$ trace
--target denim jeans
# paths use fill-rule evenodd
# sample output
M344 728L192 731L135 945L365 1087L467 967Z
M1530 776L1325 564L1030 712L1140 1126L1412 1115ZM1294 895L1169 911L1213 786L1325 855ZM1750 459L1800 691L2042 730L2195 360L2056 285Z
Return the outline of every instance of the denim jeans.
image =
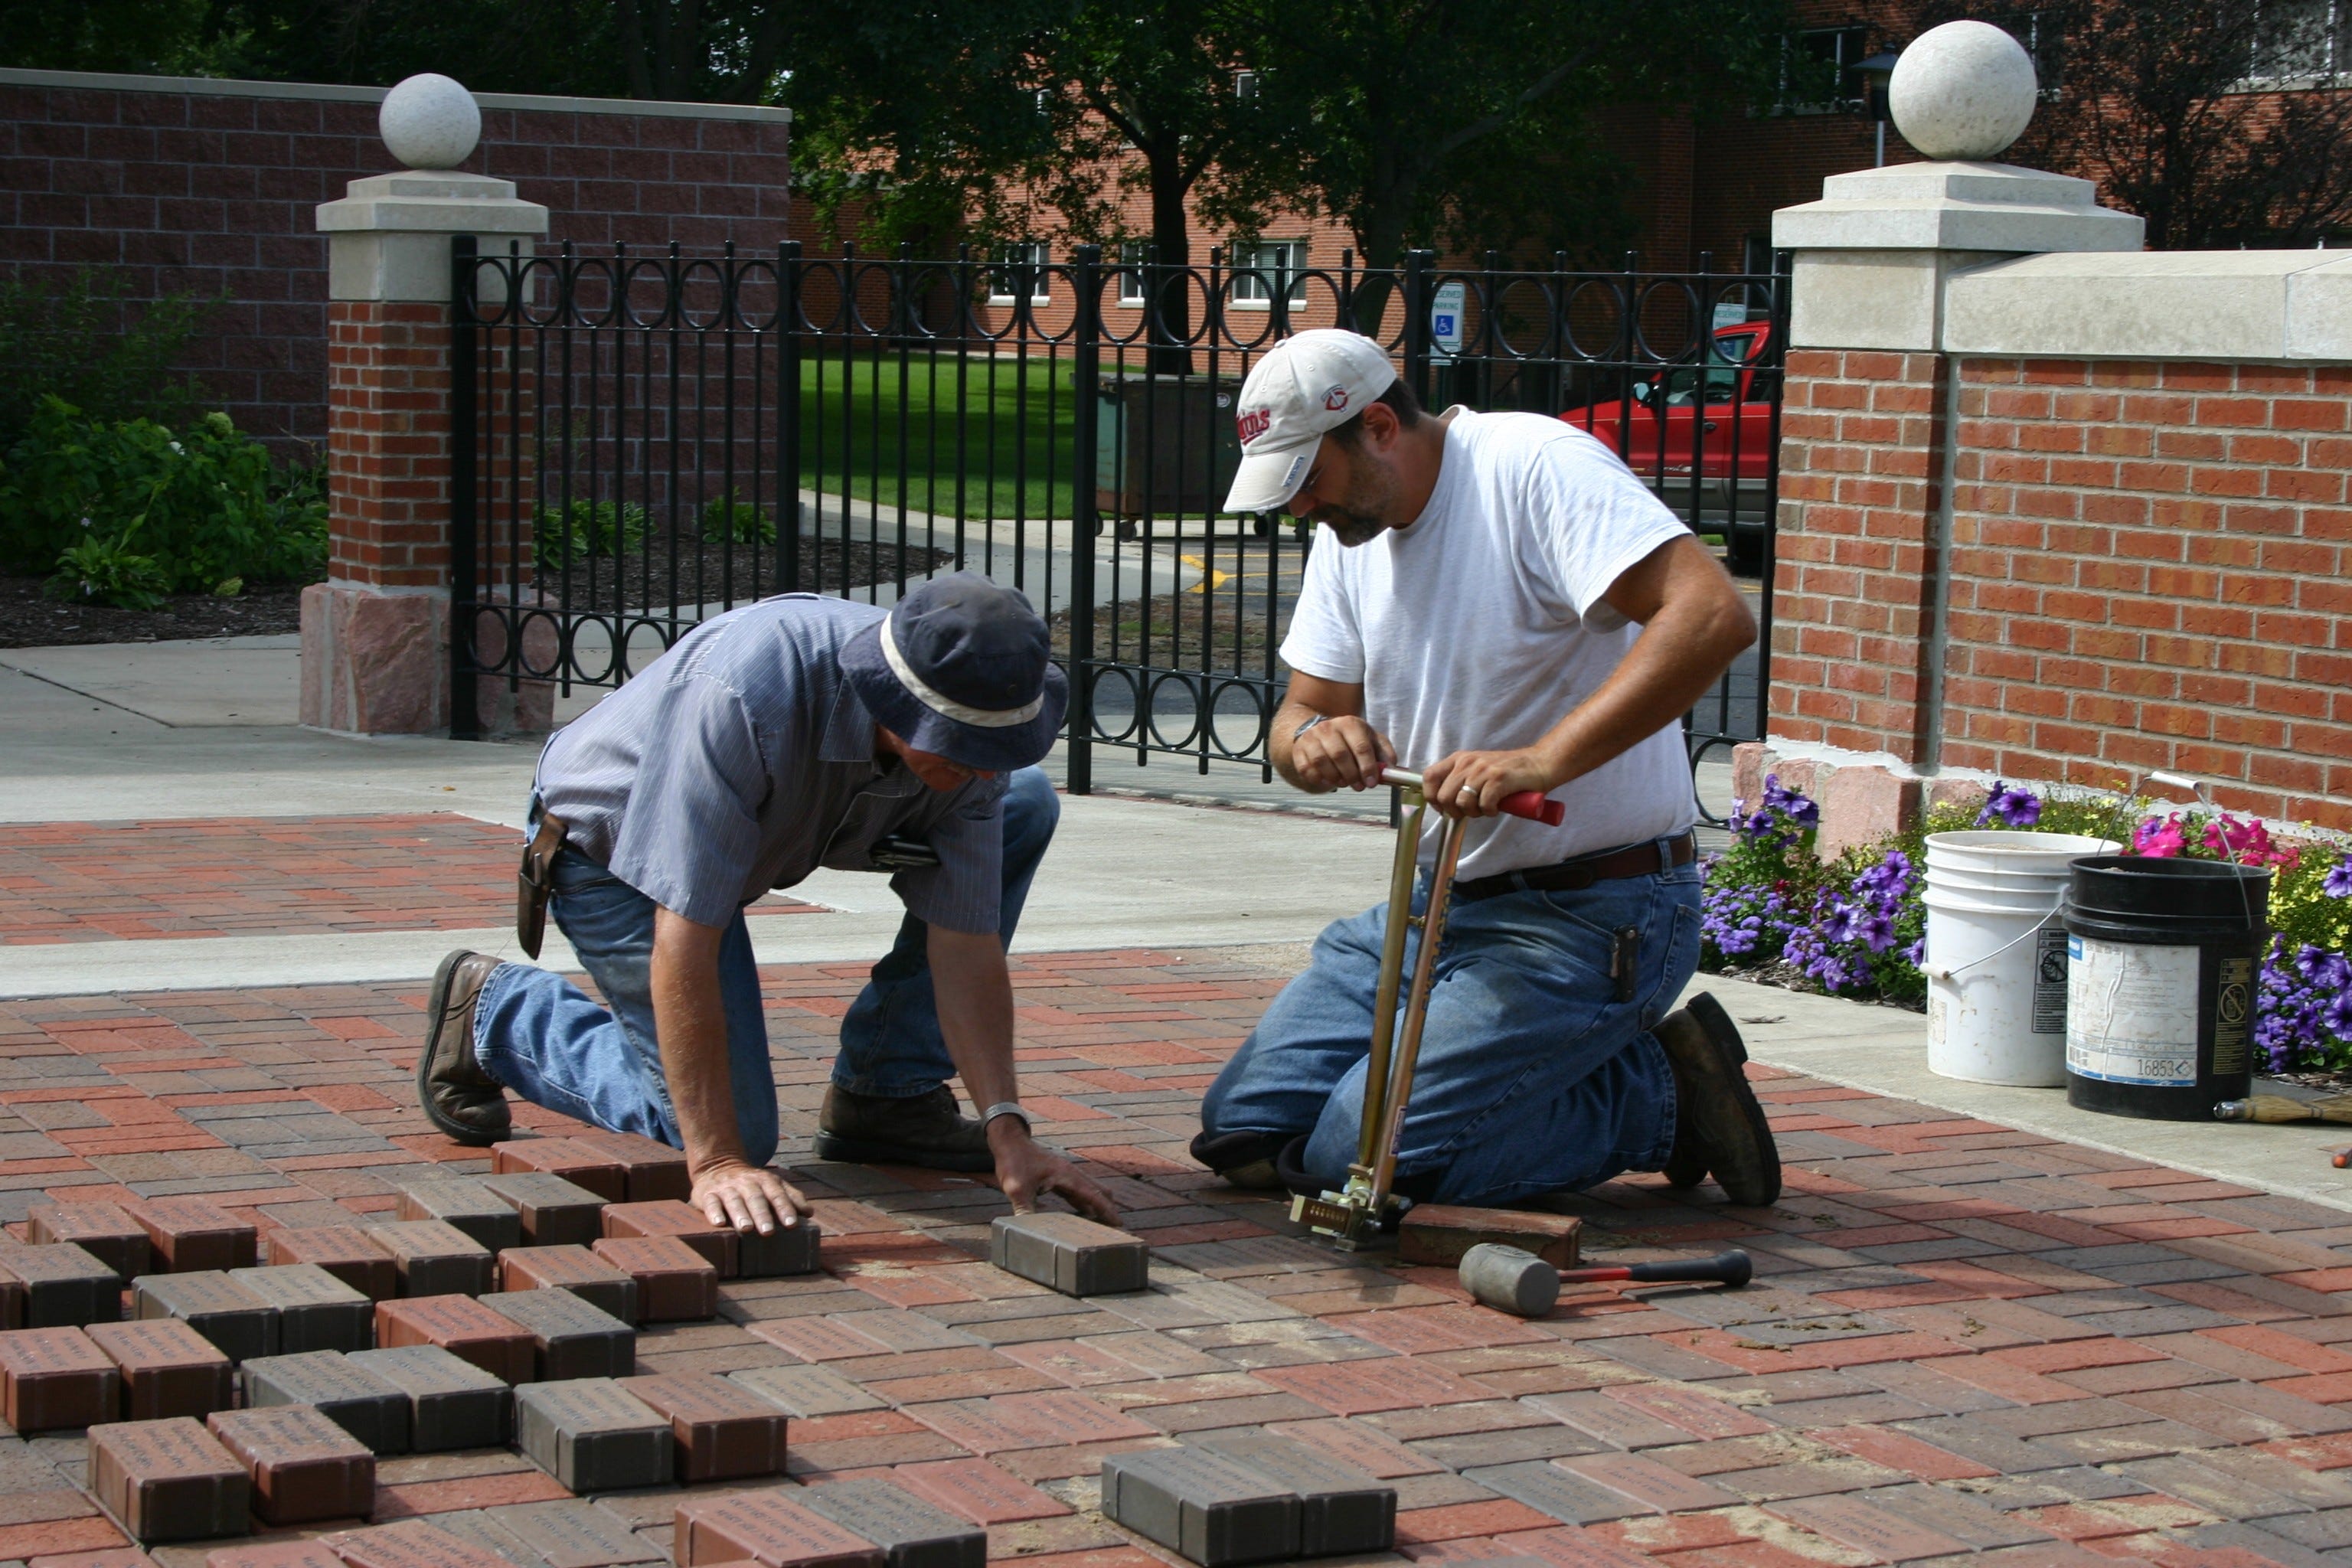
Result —
M1435 1177L1433 1201L1483 1205L1596 1184L1629 1169L1661 1169L1672 1150L1675 1120L1674 1080L1663 1049L1649 1033L1695 972L1699 948L1701 869L1695 864L1567 892L1518 891L1453 905L1433 978L1428 1016L1400 1142L1398 1173ZM1282 990L1203 1099L1202 1124L1210 1135L1241 1131L1307 1134L1304 1168L1336 1189L1355 1162L1386 905L1329 925L1317 941L1309 968ZM1631 1000L1621 1002L1609 968L1618 930L1640 932ZM1406 947L1406 983L1420 942L1415 931Z
M482 1065L499 1083L531 1102L606 1129L636 1133L683 1147L659 1055L650 989L656 904L599 864L567 849L556 858L551 913L611 1007L600 1005L561 974L522 963L500 964L485 984L476 1007L475 1047ZM844 1019L833 1080L845 1089L893 1099L925 1094L954 1075L934 1006L925 923L910 914ZM778 1142L778 1111L757 970L745 918L739 911L722 932L718 975L728 1037L730 1087L746 1159L764 1165ZM1001 936L1008 945L1058 818L1059 801L1043 771L1031 767L1012 775L1004 800Z

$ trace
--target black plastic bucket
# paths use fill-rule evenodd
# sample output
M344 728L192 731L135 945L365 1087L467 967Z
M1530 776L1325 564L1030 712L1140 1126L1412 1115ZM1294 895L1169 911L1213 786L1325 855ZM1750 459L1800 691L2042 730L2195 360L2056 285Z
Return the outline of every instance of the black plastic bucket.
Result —
M2268 938L2269 869L2186 858L2105 856L2074 861L2064 919L2069 952L2065 1086L2070 1105L2105 1113L2159 1120L2209 1121L2218 1101L2246 1096L2251 1087L2250 1039L2257 966Z

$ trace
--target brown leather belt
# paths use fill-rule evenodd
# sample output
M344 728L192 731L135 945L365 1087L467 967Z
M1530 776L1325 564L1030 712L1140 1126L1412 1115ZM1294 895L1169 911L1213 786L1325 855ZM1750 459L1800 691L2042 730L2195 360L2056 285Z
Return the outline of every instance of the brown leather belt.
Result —
M552 889L552 863L564 844L566 825L553 814L541 811L534 836L523 852L519 877L517 910L517 937L521 947L529 956L536 960L541 950L547 906Z
M1563 891L1585 889L1599 881L1650 875L1691 863L1696 857L1696 834L1687 832L1665 843L1664 850L1654 839L1620 849L1546 866L1454 882L1453 899L1472 901L1519 890Z

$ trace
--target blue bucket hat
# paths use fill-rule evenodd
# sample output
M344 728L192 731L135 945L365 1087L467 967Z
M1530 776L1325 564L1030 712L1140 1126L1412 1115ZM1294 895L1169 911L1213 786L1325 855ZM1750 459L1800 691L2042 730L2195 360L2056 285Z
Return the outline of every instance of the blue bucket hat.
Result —
M926 582L900 599L887 616L853 637L840 653L842 668L871 715L908 744L982 772L1004 773L1034 764L1045 757L1060 730L1067 704L1066 679L1052 661L1048 629L1024 595L971 572L959 572Z

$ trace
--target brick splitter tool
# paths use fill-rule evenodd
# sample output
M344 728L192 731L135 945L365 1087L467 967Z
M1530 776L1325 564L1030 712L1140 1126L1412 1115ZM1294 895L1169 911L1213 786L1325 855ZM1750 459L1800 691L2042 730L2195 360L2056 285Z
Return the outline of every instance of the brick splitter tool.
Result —
M1342 1191L1294 1197L1290 1216L1345 1252L1379 1245L1411 1205L1392 1193L1402 1122L1411 1092L1467 817L1446 817L1423 913L1411 913L1427 805L1421 772L1391 767L1381 770L1380 782L1397 787L1408 810L1398 831L1374 1005L1358 1153ZM1552 826L1562 822L1565 807L1538 792L1526 790L1507 796L1499 805L1500 812ZM1414 928L1423 933L1409 988L1403 978L1405 945ZM1397 1014L1401 989L1405 994L1401 1037Z

